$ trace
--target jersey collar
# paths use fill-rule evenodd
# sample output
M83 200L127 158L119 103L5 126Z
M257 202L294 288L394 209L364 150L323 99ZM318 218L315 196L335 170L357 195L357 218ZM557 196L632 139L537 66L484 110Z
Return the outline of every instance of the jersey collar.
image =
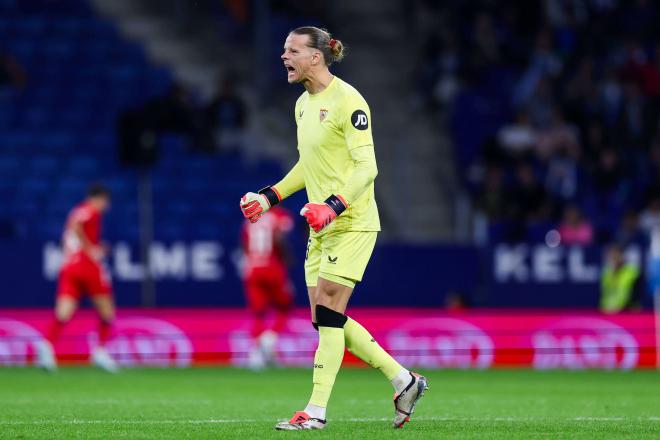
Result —
M312 94L308 92L310 98L313 99L318 99L321 97L325 96L329 90L333 88L338 81L338 77L334 74L333 77L328 85L325 89L318 93Z

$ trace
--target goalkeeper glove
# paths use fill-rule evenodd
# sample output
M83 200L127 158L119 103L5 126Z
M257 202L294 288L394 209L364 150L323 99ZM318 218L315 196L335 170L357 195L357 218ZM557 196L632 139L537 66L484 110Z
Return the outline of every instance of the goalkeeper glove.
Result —
M250 192L246 193L241 199L240 204L241 210L245 218L247 218L252 224L258 221L262 214L269 210L273 206L280 202L281 198L278 192L272 187L265 187L256 193Z
M312 229L317 233L327 226L338 216L348 208L348 203L340 195L332 195L325 200L324 204L310 203L306 204L302 209L300 213L305 218Z

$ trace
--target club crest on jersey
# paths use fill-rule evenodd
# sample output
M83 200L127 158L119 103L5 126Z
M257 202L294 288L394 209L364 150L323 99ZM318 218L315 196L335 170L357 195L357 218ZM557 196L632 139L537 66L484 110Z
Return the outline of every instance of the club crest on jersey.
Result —
M328 112L328 110L326 109L320 109L319 118L320 122L323 122L327 116Z

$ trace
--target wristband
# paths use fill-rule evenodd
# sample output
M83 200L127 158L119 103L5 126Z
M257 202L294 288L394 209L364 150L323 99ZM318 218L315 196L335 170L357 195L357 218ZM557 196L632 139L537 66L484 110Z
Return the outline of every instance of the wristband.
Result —
M261 194L265 196L268 201L270 205L270 207L272 207L278 204L281 200L279 194L273 187L269 186L258 191L258 194Z
M338 216L342 213L347 209L347 205L341 196L336 195L332 195L323 202L327 205L334 211L337 216Z

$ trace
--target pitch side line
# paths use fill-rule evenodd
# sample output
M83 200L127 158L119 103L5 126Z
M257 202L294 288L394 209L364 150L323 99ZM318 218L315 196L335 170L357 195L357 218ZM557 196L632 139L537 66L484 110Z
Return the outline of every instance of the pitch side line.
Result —
M221 424L244 423L276 422L276 419L220 419L198 420L122 420L118 419L102 420L77 420L64 420L4 421L0 420L0 425L10 426L15 425L50 425L55 424L70 425L101 424L160 425L191 424ZM577 417L561 418L507 417L488 417L484 418L474 417L417 417L413 420L420 421L470 422L541 422L572 421L577 422L581 421L598 422L642 421L660 422L660 416L651 416L649 417ZM391 418L348 418L332 419L331 422L353 422L362 423L391 421Z

